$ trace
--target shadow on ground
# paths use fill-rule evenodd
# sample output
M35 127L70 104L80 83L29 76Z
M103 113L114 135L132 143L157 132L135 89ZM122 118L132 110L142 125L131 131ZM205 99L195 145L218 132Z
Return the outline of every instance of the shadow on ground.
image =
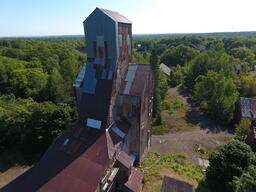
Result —
M207 133L217 133L224 132L231 133L232 135L233 131L232 128L228 127L224 127L212 121L206 117L203 113L199 111L198 107L196 105L195 101L192 99L191 98L188 92L183 90L177 90L177 91L186 101L190 109L188 111L186 115L186 121L191 124L196 125L197 125L203 130L207 130Z
M3 172L4 172L12 167L17 165L22 166L30 166L32 165L40 159L41 154L25 154L20 151L21 150L15 149L11 149L7 151L5 151L0 153L0 173Z
M200 181L197 188L196 187L195 192L211 192L208 188L205 183L205 181Z

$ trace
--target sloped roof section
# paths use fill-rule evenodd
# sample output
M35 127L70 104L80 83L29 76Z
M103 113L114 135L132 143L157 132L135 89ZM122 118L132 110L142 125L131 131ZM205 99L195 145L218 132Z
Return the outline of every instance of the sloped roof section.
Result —
M113 11L100 8L96 8L100 10L111 18L115 21L119 23L124 23L131 24L132 22L124 16L117 12Z
M128 69L125 80L123 81L120 89L120 93L125 95L136 96L142 96L143 92L143 91L149 83L151 75L151 70L150 65L146 64L136 64L130 63Z
M113 157L116 149L108 132L85 127L78 122L76 122L73 126L57 138L39 162L31 169L4 187L1 191L6 192L22 191L31 192L39 191L42 192L54 192L58 191L65 192L73 192L71 191L81 192L85 191L90 192L95 192L96 189L101 179L105 174L105 170L108 168L109 162Z
M118 161L124 166L129 169L133 166L134 162L134 158L133 160L131 157L130 158L128 154L123 151L121 151L117 156L116 158L117 160Z
M124 184L125 186L126 187L133 192L140 192L142 188L142 185L143 173L137 169L133 167L131 169L131 174L127 182Z
M163 63L161 63L159 67L166 75L170 76L171 72L171 70L168 66Z

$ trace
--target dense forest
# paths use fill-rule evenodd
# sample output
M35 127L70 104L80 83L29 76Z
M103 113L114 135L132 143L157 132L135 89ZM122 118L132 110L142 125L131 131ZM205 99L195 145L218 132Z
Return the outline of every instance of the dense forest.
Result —
M240 96L252 98L256 96L256 38L236 37L194 37L183 37L152 39L148 39L136 38L134 44L134 48L138 54L142 56L151 52L150 63L158 67L160 62L169 66L172 70L171 75L169 80L171 85L183 91L186 91L199 109L209 118L213 121L226 127L231 127L235 134L234 140L227 143L219 147L216 151L209 153L209 166L206 170L205 178L199 184L205 186L212 191L216 191L231 192L235 191L240 192L251 192L256 190L256 157L255 153L256 149L256 141L248 139L248 134L252 126L252 121L246 118L242 118L239 123L236 114L237 102ZM156 77L157 82L155 92L155 123L161 124L160 113L164 106L163 95L166 93L161 86L163 81L159 76L160 72L155 72L157 67L153 67Z
M198 37L180 37L172 38L150 39L145 39L135 38L134 49L142 56L154 50L159 57L161 63L168 65L172 69L171 84L179 87L190 92L191 96L196 100L202 111L212 119L222 124L234 125L235 121L234 116L235 104L240 96L247 97L256 97L256 75L255 70L256 60L255 56L256 50L256 38L234 37L227 37L223 38L213 37Z
M233 171L232 175L223 175L223 179L217 182L230 182L229 189L234 188L239 180L232 180L232 176L239 176L244 169L246 169L246 178L253 178L255 174L255 156L250 147L244 144L247 140L247 134L252 122L248 119L243 119L238 123L235 118L236 103L240 96L247 97L256 97L256 38L241 37L185 36L181 37L156 38L156 39L136 37L133 41L133 55L132 62L140 64L150 64L156 80L154 95L154 110L155 124L161 124L161 117L160 113L163 107L163 103L169 84L188 92L196 104L205 115L217 123L233 127L236 139L243 142L228 144L211 155L209 160L213 165L207 170L206 179L210 180L209 185L215 186L224 191L232 191L215 184L211 178L219 174L219 163L220 159L241 157L241 161L248 161L246 165L237 165L231 160L234 165L241 168L233 170L228 164L220 169ZM83 38L53 38L25 39L0 39L0 153L13 148L29 154L40 154L46 150L56 136L62 132L77 116L73 90L72 86L74 79L86 60L86 56L84 52L85 42ZM159 63L164 63L172 69L170 79L159 70ZM255 152L256 147L254 143L249 143ZM228 153L231 149L232 154Z
M1 135L0 150L13 146L24 146L35 143L45 149L52 140L58 134L71 122L76 118L76 113L72 83L86 59L84 51L85 43L83 38L43 38L41 39L0 39L0 46L0 115ZM256 38L240 37L216 37L186 36L180 37L149 39L135 37L133 44L133 62L141 64L148 64L154 62L158 65L162 62L172 68L172 74L170 80L171 85L177 86L189 92L202 111L212 119L222 124L234 125L236 123L234 117L235 105L239 96L250 97L256 97L256 75L255 70ZM164 75L157 71L159 82L155 98L163 99L168 86ZM155 111L161 111L160 103L155 107ZM239 127L245 128L241 124Z
M72 83L83 64L86 59L86 55L78 51L84 48L83 39L1 39L0 42L0 139L0 151L14 147L18 147L21 150L27 153L42 152L47 148L52 141L65 127L73 121L76 116L75 103L74 103Z

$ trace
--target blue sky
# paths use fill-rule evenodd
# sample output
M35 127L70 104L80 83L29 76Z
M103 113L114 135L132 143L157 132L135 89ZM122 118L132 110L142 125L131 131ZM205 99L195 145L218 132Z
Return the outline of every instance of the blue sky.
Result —
M124 15L129 19L133 21L133 33L139 34L158 33L178 33L201 32L243 31L256 31L256 13L255 9L256 5L256 0L100 0L11 0L0 0L0 36L31 36L54 35L62 35L83 34L83 27L82 23L87 16L97 7L118 11Z

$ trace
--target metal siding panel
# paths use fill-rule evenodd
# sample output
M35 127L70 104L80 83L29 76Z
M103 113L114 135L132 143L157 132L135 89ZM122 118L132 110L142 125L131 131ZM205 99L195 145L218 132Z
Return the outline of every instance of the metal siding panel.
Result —
M87 63L85 71L84 84L83 88L83 92L87 93L94 94L96 89L97 79L95 77L96 70L94 69L93 64L94 63Z
M112 129L116 134L122 138L124 138L126 134L118 128L117 127L113 127Z
M85 73L86 63L85 63L78 75L73 85L75 87L80 87L84 77Z
M128 69L128 73L127 73L125 81L127 81L126 84L124 91L124 94L129 94L134 78L136 73L137 67L137 65L135 64L130 64L129 68Z

